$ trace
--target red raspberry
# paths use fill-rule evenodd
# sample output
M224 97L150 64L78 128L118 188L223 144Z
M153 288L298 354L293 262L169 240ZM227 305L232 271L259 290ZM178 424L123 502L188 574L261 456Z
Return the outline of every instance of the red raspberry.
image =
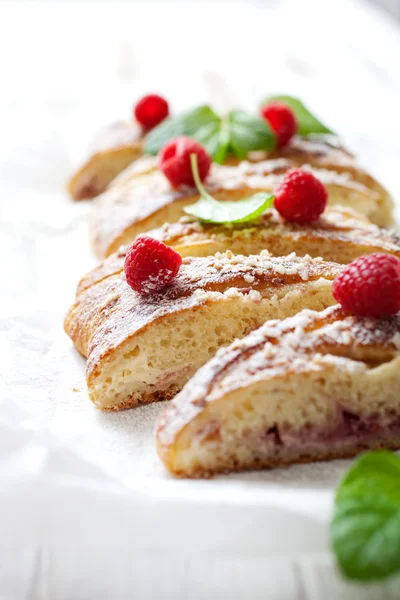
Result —
M298 127L296 118L292 110L288 106L281 102L273 102L262 107L261 112L261 116L267 121L277 137L277 148L281 147L287 144L292 137L296 134Z
M201 181L205 179L209 172L212 161L205 148L200 144L191 138L186 136L180 136L169 141L162 149L159 156L160 168L168 179L173 187L177 187L184 184L191 186L195 185L191 168L190 155L194 153L197 155L197 162L199 174Z
M141 294L150 294L158 291L171 282L178 273L182 260L181 256L173 249L167 246L162 242L148 236L139 236L127 252L124 263L124 269L127 282L133 290Z
M310 172L295 168L291 168L285 175L275 194L274 206L283 217L288 221L302 223L316 221L323 212L326 206L328 196L327 191L323 184Z
M169 115L169 106L167 101L159 95L153 94L145 96L138 102L134 108L134 115L136 119L142 126L145 130L149 130L155 127Z
M400 310L400 261L396 256L378 253L365 256L361 256L348 265L344 269L334 280L332 290L333 296L342 306L346 310L358 316L385 317L395 314Z

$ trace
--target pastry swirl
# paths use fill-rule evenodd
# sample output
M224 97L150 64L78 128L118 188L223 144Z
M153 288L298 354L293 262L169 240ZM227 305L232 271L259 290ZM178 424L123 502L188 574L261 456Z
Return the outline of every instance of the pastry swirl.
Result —
M122 267L123 256L115 256L113 273L96 271L95 277L89 274L79 285L75 304L70 309L65 320L65 329L77 348L87 359L87 383L90 397L98 408L117 410L134 406L139 403L171 398L197 370L221 347L244 335L271 317L282 318L294 314L306 306L319 310L332 304L331 283L342 267L336 264L308 257L299 258L295 255L273 258L267 251L255 256L238 256L229 252L205 258L185 258L177 278L159 293L141 297L127 285Z
M384 319L366 319L349 316L336 305L320 313L308 310L282 321L269 321L246 337L219 351L192 379L168 407L158 426L157 441L159 454L167 468L177 475L189 477L207 476L220 472L264 468L294 463L353 456L366 448L398 448L400 444L400 316Z
M388 226L392 220L392 201L389 195L376 181L357 166L352 157L343 150L329 146L326 142L296 139L289 147L281 151L282 156L274 156L257 162L243 161L237 164L214 165L206 182L207 189L217 199L235 201L260 191L273 192L289 168L299 166L310 171L324 183L328 191L329 203L352 208L380 226ZM141 233L158 227L168 222L177 222L184 214L184 207L198 200L199 195L196 189L188 187L173 189L158 168L156 158L144 157L127 168L93 204L89 222L90 236L96 253L102 257L109 255L122 245L130 243ZM260 158L258 153L253 159ZM314 154L309 147L314 148Z
M266 249L275 256L288 254L293 251L300 256L307 254L313 257L322 256L327 260L345 264L350 262L360 255L378 252L393 254L400 258L400 235L393 230L383 229L371 223L363 216L349 208L335 205L328 208L317 222L306 224L292 223L284 220L275 209L270 209L255 222L239 224L234 226L227 226L202 223L188 216L182 218L176 223L167 223L154 230L150 230L147 234L171 246L183 256L205 256L229 250L236 254L254 254Z

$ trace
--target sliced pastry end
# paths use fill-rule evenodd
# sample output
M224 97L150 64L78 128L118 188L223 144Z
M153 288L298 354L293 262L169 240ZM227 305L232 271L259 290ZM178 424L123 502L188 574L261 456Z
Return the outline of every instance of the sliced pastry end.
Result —
M96 277L87 276L79 286L76 301L65 318L65 328L78 350L87 357L87 378L89 395L98 408L118 410L146 402L168 399L178 392L193 374L223 346L246 334L271 318L282 318L296 313L305 307L321 310L334 303L331 293L331 282L343 267L336 264L308 257L300 258L293 255L275 259L265 252L255 256L237 256L229 252L214 257L185 259L174 282L156 294L141 297L128 286L122 269L123 257L120 258L120 269L116 269L118 260L116 255L112 274L96 270Z
M182 477L202 477L224 472L248 470L352 456L368 448L400 448L400 316L384 319L364 319L346 315L339 306L334 306L322 312L306 310L291 318L281 321L270 321L244 338L223 349L199 371L168 407L158 426L157 441L159 455L169 471Z
M142 154L143 132L136 122L118 122L104 130L95 140L90 157L76 172L70 179L67 185L67 189L71 197L75 200L91 199L105 191L110 182Z

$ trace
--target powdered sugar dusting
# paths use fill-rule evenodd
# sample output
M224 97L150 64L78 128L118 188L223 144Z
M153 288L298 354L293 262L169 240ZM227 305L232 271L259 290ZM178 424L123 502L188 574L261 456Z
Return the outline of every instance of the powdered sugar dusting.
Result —
M272 257L266 250L255 256L239 256L229 252L203 258L185 258L176 277L167 285L157 292L161 280L168 274L163 272L147 282L146 295L139 296L127 284L123 270L114 271L123 265L123 256L111 259L86 277L88 284L78 290L77 301L71 312L72 316L68 326L75 344L81 352L88 356L87 369L89 376L106 355L144 327L159 318L211 302L237 300L257 303L266 298L269 304L279 306L280 301L275 291L287 286L293 295L306 282L313 281L316 286L319 280L332 280L343 268L335 263L311 261L293 254L288 257ZM112 265L111 273L107 273L107 264Z
M371 186L364 183L366 177L362 170L355 166L354 160L342 150L330 148L322 142L325 152L311 153L303 147L288 149L288 155L284 157L285 149L280 150L280 157L273 157L254 163L244 161L236 165L213 165L205 187L220 200L238 200L248 192L259 191L273 192L288 169L294 166L300 166L309 170L326 185L342 188L345 194L355 194L376 204L380 199L380 193ZM112 246L116 246L119 239L125 236L127 231L140 229L140 223L154 219L158 222L178 219L182 214L182 200L188 204L198 199L197 190L186 186L178 190L172 189L165 177L154 166L149 173L147 168L139 178L136 173L128 171L117 179L95 202L90 221L91 234L99 253L104 256ZM175 215L171 216L176 206Z
M276 320L268 322L241 340L237 340L227 348L221 349L213 359L201 369L173 402L173 412L179 414L179 422L184 424L199 412L199 406L207 402L212 402L230 391L245 387L255 381L287 376L292 373L324 371L328 368L353 373L367 370L370 366L362 360L363 350L369 356L369 351L375 348L380 352L385 349L397 356L396 351L400 350L400 314L388 319L363 319L345 314L338 305L321 312L303 310L295 316L281 321ZM177 430L172 414L168 409L166 423L165 441ZM200 405L194 410L192 399L195 396Z
M146 280L142 285L144 293L148 294L153 293L158 290L165 286L165 285L170 279L173 273L172 269L164 268L160 268L157 274L152 274L148 276Z

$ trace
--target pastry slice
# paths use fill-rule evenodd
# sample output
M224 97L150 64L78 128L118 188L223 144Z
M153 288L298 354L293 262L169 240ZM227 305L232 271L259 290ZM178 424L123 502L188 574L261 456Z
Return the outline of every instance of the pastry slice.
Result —
M72 176L67 185L68 192L74 200L90 199L103 192L111 181L122 171L142 154L143 133L141 127L134 121L118 122L103 130L95 140L92 149L91 155L78 171Z
M382 197L382 205L378 210L384 212L385 207L391 211L393 204L386 189L373 177L360 166L356 158L342 146L339 143L337 137L330 135L312 135L307 137L303 137L297 136L293 137L289 144L268 155L268 158L285 158L291 160L297 167L307 164L319 169L327 169L339 173L348 174L353 179L370 189L376 191L378 195ZM389 215L388 219L384 218L380 224L384 227L391 219Z
M87 357L87 381L90 397L98 408L117 410L173 397L193 374L221 347L246 334L272 317L282 318L294 314L306 306L320 311L332 304L331 282L343 267L334 263L293 256L273 258L266 252L256 256L236 256L228 252L211 257L184 259L178 275L172 283L160 292L147 296L137 294L127 285L123 270L101 277L86 276L79 286L76 301L66 316L65 329L78 351Z
M168 222L177 222L184 214L184 207L197 201L199 197L197 190L189 187L172 188L169 182L158 168L151 169L151 159L147 158L143 164L141 160L133 164L126 172L122 173L96 201L93 205L89 222L89 230L92 243L97 254L102 257L106 256L117 250L119 246L130 243L140 234ZM208 191L218 200L239 200L260 191L273 192L279 184L287 170L296 164L290 158L278 158L251 163L245 160L236 165L213 165L205 184ZM386 226L391 221L392 201L386 192L380 192L375 186L370 187L356 178L357 170L339 171L332 169L302 165L303 169L308 169L323 182L327 189L329 203L351 207L381 226Z
M243 339L223 349L199 371L168 407L158 426L157 435L158 452L167 469L175 474L186 477L210 476L216 473L254 469L354 456L361 451L371 448L400 448L400 316L378 320L347 316L338 305L320 313L307 310L283 321L270 321Z
M259 253L266 248L274 256L284 256L294 251L299 256L309 255L315 258L322 255L325 260L346 264L359 256L376 252L392 254L400 258L400 236L393 230L381 229L371 223L362 215L350 209L337 205L327 208L319 222L301 225L284 221L274 209L267 211L257 222L234 226L203 224L186 216L176 223L168 223L159 228L146 233L172 247L184 257L193 256L207 256L229 250L236 254L248 255ZM87 274L79 283L78 292L99 281L123 270L123 263L128 247L123 246L99 265Z
M182 218L176 223L166 223L161 227L146 233L172 247L183 256L205 256L229 250L236 254L255 254L266 248L274 256L283 256L293 251L300 256L307 254L313 257L322 256L327 260L345 264L363 254L378 252L393 254L400 258L400 236L393 230L382 229L371 223L362 215L340 205L328 207L318 222L301 225L285 221L275 209L268 210L260 219L252 223L245 223L232 226L227 226L204 223L187 216Z

